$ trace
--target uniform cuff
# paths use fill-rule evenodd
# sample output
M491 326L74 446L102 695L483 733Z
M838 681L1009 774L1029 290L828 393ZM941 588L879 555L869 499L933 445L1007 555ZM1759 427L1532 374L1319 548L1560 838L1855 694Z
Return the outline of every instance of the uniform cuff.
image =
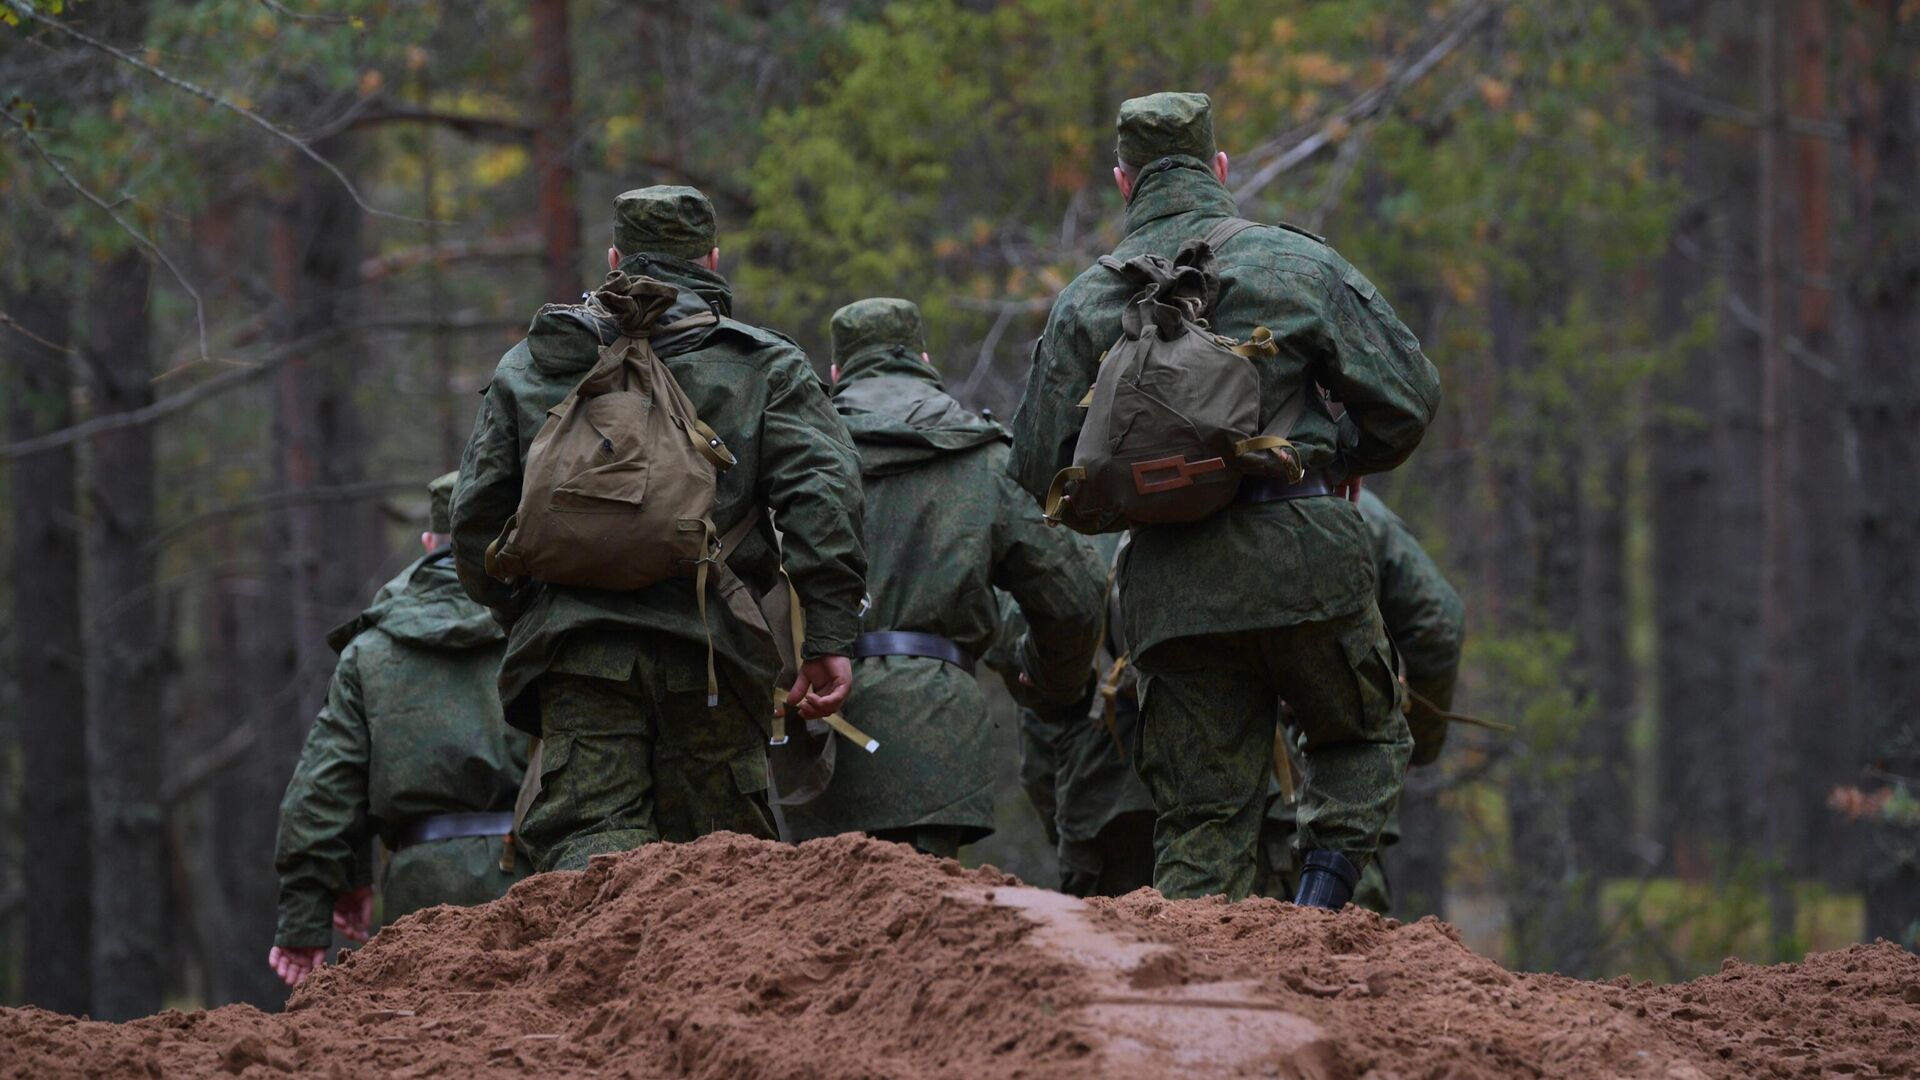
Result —
M283 892L279 904L274 944L284 948L323 948L331 945L334 899L328 896L307 892Z
M850 656L858 630L858 617L849 612L819 610L809 607L806 612L807 633L803 648L803 659L810 660L825 656Z

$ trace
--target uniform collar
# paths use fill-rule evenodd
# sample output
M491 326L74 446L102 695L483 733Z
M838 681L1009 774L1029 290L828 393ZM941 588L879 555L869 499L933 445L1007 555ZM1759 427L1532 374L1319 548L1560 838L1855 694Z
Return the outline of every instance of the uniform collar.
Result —
M1126 227L1129 235L1146 225L1161 218L1193 212L1205 212L1217 215L1235 215L1239 210L1231 194L1218 180L1207 165L1196 158L1177 156L1156 163L1147 174L1141 177L1126 211Z

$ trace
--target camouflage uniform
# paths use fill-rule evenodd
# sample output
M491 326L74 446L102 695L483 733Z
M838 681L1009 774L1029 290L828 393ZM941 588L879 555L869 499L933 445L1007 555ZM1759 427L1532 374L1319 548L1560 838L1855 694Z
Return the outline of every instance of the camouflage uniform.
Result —
M477 904L496 898L528 870L523 861L515 874L501 871L501 836L463 837L398 847L396 835L408 822L433 814L511 810L525 765L527 737L504 726L494 685L506 637L486 611L465 597L444 549L420 559L383 587L367 610L328 637L340 656L325 705L316 718L282 802L275 865L281 881L276 943L286 948L324 947L330 942L332 909L338 896L370 882L370 838L380 836L393 853L381 883L382 909L386 921L434 904ZM434 532L446 533L450 475L434 483Z
M1122 619L1142 679L1143 720L1136 742L1139 769L1157 804L1155 884L1168 896L1246 895L1253 889L1278 697L1293 703L1303 736L1307 773L1300 810L1301 845L1365 865L1397 800L1412 741L1399 710L1388 644L1373 601L1375 577L1359 512L1343 499L1321 497L1235 505L1196 523L1138 528L1120 570ZM1271 329L1280 355L1261 364L1261 419L1267 421L1295 394L1305 394L1310 405L1291 434L1307 468L1335 481L1395 467L1416 447L1438 403L1438 377L1416 341L1367 279L1318 238L1288 227L1259 227L1230 240L1215 262L1222 281L1212 323L1221 333L1244 339L1259 325ZM1214 149L1206 96L1162 93L1121 106L1119 156L1137 171L1118 259L1151 253L1168 258L1238 209L1208 165ZM1128 287L1120 276L1097 266L1079 276L1056 298L1015 425L1014 475L1036 499L1043 498L1055 471L1070 464L1082 417L1077 405L1095 378L1097 360L1118 335ZM1315 384L1346 404L1338 423L1312 390Z
M989 649L999 624L995 587L1012 594L1033 630L1017 647L1019 664L1043 701L1074 700L1084 691L1098 634L1103 578L1091 545L1073 534L1050 528L1007 475L1007 436L1002 426L965 409L944 392L936 371L924 359L919 309L903 299L867 299L840 309L831 324L838 375L833 398L859 450L871 560L871 605L862 624L863 631L908 631L944 637L976 659ZM966 672L939 659L895 655L858 659L846 716L881 743L875 755L840 752L833 781L820 798L788 811L787 819L798 839L862 830L947 856L993 830L991 720L979 684Z
M1414 742L1411 763L1420 767L1436 760L1448 731L1448 721L1437 713L1451 708L1464 638L1464 608L1458 595L1406 525L1371 491L1362 492L1358 505L1370 537L1370 549L1379 577L1377 601L1386 629L1400 656L1402 674L1413 693L1408 703L1408 718ZM1262 837L1267 864L1280 871L1259 891L1274 897L1289 897L1298 877L1292 854L1295 808L1275 798ZM1377 857L1364 869L1352 902L1386 914L1391 908L1391 892L1383 861ZM1382 832L1382 848L1399 841L1398 816L1389 819Z
M498 612L512 627L499 685L509 723L542 736L540 791L520 832L542 869L582 867L592 854L629 849L657 839L688 840L720 828L771 838L764 748L778 658L773 647L710 598L711 629L723 683L717 708L706 702L706 642L691 576L628 592L524 583L512 588L486 575L483 554L518 506L527 450L549 410L571 391L615 332L579 307L548 305L535 317L527 338L504 355L485 394L463 461L453 509L455 561L469 593ZM698 411L739 460L720 476L712 519L722 535L752 514L761 518L727 561L747 586L761 593L776 586L782 555L766 509L776 512L785 538L785 564L807 610L806 658L848 654L856 632L866 564L861 538L858 464L850 442L803 350L781 334L731 319L732 295L726 279L694 262L715 245L712 207L690 187L656 187L627 192L616 199L615 242L623 271L664 281L682 290L661 325L711 310L720 322L654 338L653 344Z

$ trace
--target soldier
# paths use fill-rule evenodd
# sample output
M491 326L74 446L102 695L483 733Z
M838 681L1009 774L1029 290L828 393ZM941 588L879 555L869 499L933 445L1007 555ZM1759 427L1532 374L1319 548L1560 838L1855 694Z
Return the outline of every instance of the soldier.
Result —
M787 812L798 839L858 830L947 858L993 830L991 721L973 668L994 639L999 623L995 586L1011 594L1033 630L1017 647L1024 682L1041 701L1073 701L1084 692L1099 628L1104 578L1090 545L1065 530L1051 530L1007 475L1007 434L1001 426L949 398L925 353L920 311L905 299L868 299L843 307L832 319L834 399L859 451L872 556L872 602L854 646L856 693L847 718L880 741L877 755L840 755L834 778L822 797Z
M1254 228L1225 241L1215 256L1220 288L1211 323L1220 333L1245 340L1260 325L1271 329L1279 354L1260 363L1262 423L1303 395L1308 406L1290 435L1308 472L1298 484L1251 477L1241 482L1237 502L1198 522L1136 528L1122 570L1122 621L1140 673L1143 709L1137 766L1157 804L1155 885L1170 898L1222 893L1237 899L1253 891L1279 696L1289 700L1298 718L1307 773L1299 816L1304 866L1297 902L1335 908L1348 899L1396 802L1413 740L1398 709L1390 652L1373 599L1375 581L1363 523L1351 502L1334 496L1365 474L1394 468L1415 449L1438 403L1438 374L1373 285L1318 237L1284 226ZM1206 95L1165 92L1124 102L1119 112L1116 183L1127 203L1127 235L1114 257L1154 254L1167 258L1238 212L1225 183L1230 162L1215 147ZM1015 426L1014 475L1035 498L1043 498L1055 473L1070 464L1098 359L1119 335L1129 288L1124 277L1097 266L1080 275L1055 301ZM1318 389L1345 403L1345 418L1336 424Z
M526 762L527 738L503 725L495 684L506 636L486 611L465 597L449 559L449 501L457 474L448 473L430 484L430 530L420 537L428 552L382 588L366 611L328 636L340 656L326 702L313 725L281 806L275 865L281 880L277 930L268 963L292 987L323 961L332 926L356 942L367 940L372 904L369 841L377 835L391 854L380 888L387 921L435 904L478 904L500 897L528 868L506 851L513 804Z
M1464 639L1464 609L1459 596L1404 522L1371 492L1361 492L1357 505L1368 530L1371 554L1378 576L1377 601L1385 627L1401 659L1402 681L1408 690L1407 715L1413 740L1412 766L1425 766L1436 760L1444 744ZM1261 892L1278 897L1289 896L1299 870L1293 857L1294 807L1277 798L1272 805L1263 837L1268 865L1279 871ZM1386 915L1391 908L1391 894L1383 860L1377 856L1363 871L1352 901ZM1400 840L1397 813L1383 828L1382 848Z
M485 552L518 508L528 448L547 415L589 370L617 330L582 307L549 305L494 372L465 454L453 510L455 563L470 594L498 612L511 629L499 687L509 723L541 736L539 787L518 833L542 869L581 868L593 854L630 849L660 839L686 841L719 829L772 838L764 748L778 658L771 644L709 596L712 619L704 620L693 576L626 592L522 582L511 587L486 575ZM790 696L804 717L823 717L837 710L850 688L850 660L865 586L858 463L850 442L803 350L783 335L730 318L732 291L720 273L712 205L702 193L687 187L650 187L618 195L609 266L669 283L681 290L659 326L712 312L719 321L652 338L654 346L698 412L738 459L720 478L711 520L723 536L750 518L754 522L725 562L751 590L773 589L783 557L767 511L778 514L788 571L806 610L806 631L800 677ZM709 702L708 629L722 675L716 705Z

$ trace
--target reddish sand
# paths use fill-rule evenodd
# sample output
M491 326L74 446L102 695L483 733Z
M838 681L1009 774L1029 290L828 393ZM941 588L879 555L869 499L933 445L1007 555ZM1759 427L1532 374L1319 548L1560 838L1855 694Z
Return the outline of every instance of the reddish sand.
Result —
M842 837L792 848L725 835L596 860L589 871L538 876L484 909L433 909L388 927L367 947L312 977L278 1016L239 1006L110 1026L27 1010L0 1010L0 1077L548 1076L695 1077L1275 1076L1351 1080L1512 1076L1763 1077L1920 1075L1920 959L1886 943L1765 968L1731 962L1717 975L1670 987L1512 974L1464 949L1449 926L1429 919L1409 926L1354 910L1334 915L1263 900L1167 902L1150 892L1088 904L870 840Z

